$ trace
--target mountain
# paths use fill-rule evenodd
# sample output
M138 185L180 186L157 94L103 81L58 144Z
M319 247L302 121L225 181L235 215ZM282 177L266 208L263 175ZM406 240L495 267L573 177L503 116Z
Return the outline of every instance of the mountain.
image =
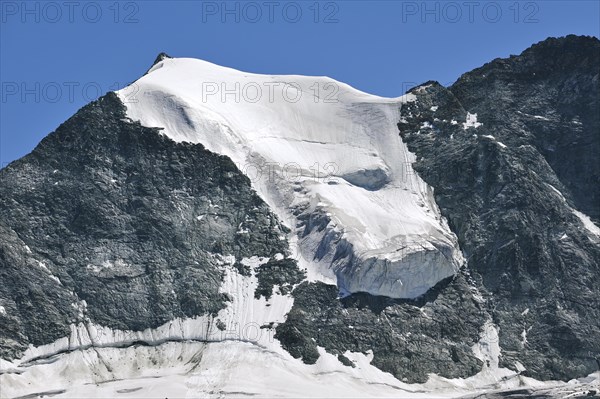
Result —
M600 379L600 315L599 88L600 42L597 38L569 36L537 43L518 56L496 60L464 75L449 88L430 81L395 99L370 95L326 77L260 75L242 72L194 59L172 58L162 52L147 73L128 87L86 105L29 153L0 171L0 396L52 395L65 396L270 396L403 397L462 396L477 392L491 396L589 394Z

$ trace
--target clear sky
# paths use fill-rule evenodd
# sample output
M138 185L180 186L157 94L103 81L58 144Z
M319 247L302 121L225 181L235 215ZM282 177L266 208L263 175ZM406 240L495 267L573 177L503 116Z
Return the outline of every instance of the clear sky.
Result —
M274 74L326 75L373 94L392 97L400 96L410 87L428 80L436 80L445 85L450 84L462 74L495 58L518 54L532 44L551 36L563 36L569 33L600 36L600 9L598 0L580 1L393 1L153 1L18 1L0 0L0 80L1 84L0 115L0 162L1 166L30 152L40 140L85 104L107 91L122 87L142 75L161 51L176 57L193 57L250 72Z

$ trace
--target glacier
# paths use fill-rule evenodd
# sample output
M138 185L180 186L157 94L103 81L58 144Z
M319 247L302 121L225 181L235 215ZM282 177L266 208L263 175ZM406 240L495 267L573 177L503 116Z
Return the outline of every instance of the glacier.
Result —
M397 130L402 104L417 100L412 93L396 98L384 98L365 93L327 77L262 75L242 72L196 59L163 57L140 79L117 93L127 108L127 117L145 126L162 128L165 135L177 142L201 143L210 151L230 157L251 180L253 187L284 223L291 228L292 251L311 281L317 280L337 284L342 294L361 292L397 298L416 298L440 281L455 274L464 262L457 240L434 202L432 189L411 168L415 158L402 141Z

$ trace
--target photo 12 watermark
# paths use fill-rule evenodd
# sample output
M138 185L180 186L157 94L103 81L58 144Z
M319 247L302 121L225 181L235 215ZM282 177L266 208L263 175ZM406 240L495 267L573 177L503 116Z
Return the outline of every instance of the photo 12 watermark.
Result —
M295 103L300 101L304 98L308 98L315 103L338 103L339 85L335 82L328 82L320 81L299 83L291 81L261 81L241 82L202 82L200 88L200 98L203 103L213 102L230 103L256 103L261 102L274 103L278 102Z
M254 183L261 181L267 181L272 183L278 181L285 181L295 183L308 180L328 184L337 184L338 181L336 177L340 169L339 165L334 162L315 162L309 165L302 165L296 162L289 162L284 164L276 162L270 162L258 163L250 162L243 164L237 164L238 169Z
M97 23L104 21L126 24L139 23L140 7L140 2L128 1L8 1L1 1L0 6L0 20L2 24L15 23L68 23L72 24L79 23Z
M339 22L340 6L339 2L299 1L264 1L260 2L254 1L202 1L201 16L202 23L271 23L287 23L294 24L303 21L326 24L334 24Z
M137 94L140 88L134 83L128 86L119 82L115 82L108 84L90 81L86 82L68 81L64 82L52 81L48 82L32 81L5 81L0 84L0 103L9 103L13 102L30 103L78 103L82 102L87 103L98 99L107 92L120 90L126 87L122 94L123 102L128 103L133 103L138 102Z
M503 20L527 24L539 22L540 6L538 2L504 1L401 1L401 23L477 23L481 22L490 23L498 23Z
M297 103L303 100L316 103L339 103L340 86L337 82L319 81L312 82L276 81L252 81L202 82L195 93L197 98L203 103L270 103ZM56 103L63 102L70 103L91 102L108 92L121 90L121 98L124 103L136 103L140 101L140 95L152 95L146 91L142 93L139 85L135 82L130 84L119 82L105 83L93 81L82 82L74 81L2 81L0 85L0 103L20 102L25 103Z

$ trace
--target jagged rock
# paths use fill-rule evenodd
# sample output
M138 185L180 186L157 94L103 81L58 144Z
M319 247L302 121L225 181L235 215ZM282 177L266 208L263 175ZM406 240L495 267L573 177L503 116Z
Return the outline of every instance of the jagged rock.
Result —
M593 219L596 224L600 223L600 106L599 86L600 82L600 41L594 37L570 35L562 38L550 38L531 47L518 56L495 60L462 76L450 89L458 101L471 113L476 113L488 132L500 141L507 140L514 146L531 145L544 157L566 190L560 190L572 201L576 208Z
M137 330L158 326L177 317L214 314L224 307L229 298L219 292L223 273L218 255L234 255L237 261L250 256L270 257L288 252L287 240L281 240L283 228L267 206L251 188L249 179L241 173L229 159L206 151L202 145L178 144L160 134L159 130L147 128L126 119L123 105L115 94L111 93L83 108L40 143L33 152L0 171L0 304L4 310L0 315L0 357L15 358L30 344L41 345L69 335L69 324L86 320L116 329ZM246 233L238 234L239 225ZM292 261L287 270L296 267Z
M259 267L256 274L258 281L258 285L255 291L255 298L259 299L262 295L267 299L271 298L274 286L279 286L279 290L282 295L286 295L292 290L293 286L300 283L305 277L305 273L298 269L297 262L292 259L282 259L278 260L270 260L265 264Z
M488 316L483 306L474 298L472 285L468 283L469 276L461 273L456 278L443 281L418 300L404 300L373 296L365 293L354 294L340 300L337 287L320 283L303 283L293 291L294 305L285 323L279 325L275 336L292 355L310 364L315 362L318 355L315 347L321 346L331 353L341 355L347 351L366 353L371 350L374 356L372 364L404 381L413 383L426 381L430 372L449 378L466 377L481 371L483 362L474 356L471 348L480 338L481 327Z
M414 166L421 177L435 189L435 200L458 238L473 274L481 276L484 289L491 294L490 310L500 330L501 365L517 370L518 361L527 369L521 374L541 379L569 379L586 375L598 369L600 353L600 239L573 211L578 210L598 220L600 201L598 197L600 169L598 156L600 143L598 71L600 42L596 38L570 36L562 39L549 39L532 47L519 56L494 61L465 75L447 89L432 81L410 91L418 98L402 109L403 120L398 124L401 136L418 158Z

